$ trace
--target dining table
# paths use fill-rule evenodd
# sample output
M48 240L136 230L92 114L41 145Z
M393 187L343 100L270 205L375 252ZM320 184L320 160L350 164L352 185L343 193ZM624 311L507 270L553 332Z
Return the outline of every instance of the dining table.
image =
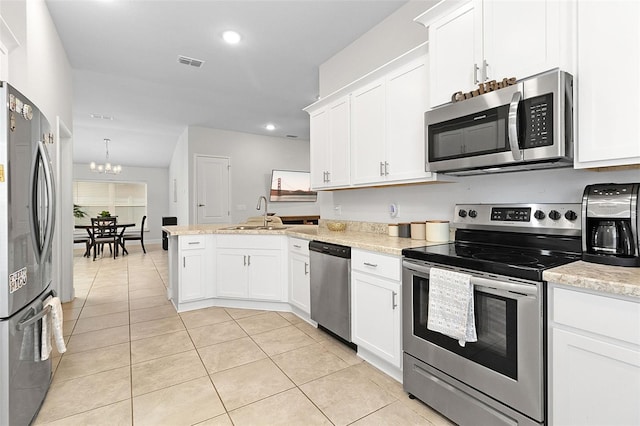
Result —
M128 253L125 247L124 242L122 238L127 228L130 228L136 226L136 223L116 223L117 234L118 236L118 242L114 248L115 252L115 257L119 256L118 255L118 246L122 247L123 255ZM92 241L93 239L92 231L93 227L91 224L84 225L80 224L81 225L74 225L74 229L86 230L89 240ZM88 245L83 257L90 257L91 246Z

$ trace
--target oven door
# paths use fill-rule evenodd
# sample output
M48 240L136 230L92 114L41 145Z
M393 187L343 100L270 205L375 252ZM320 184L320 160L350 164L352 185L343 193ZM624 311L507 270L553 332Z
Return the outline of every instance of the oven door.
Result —
M538 421L542 421L544 417L544 306L543 287L540 283L513 279L508 277L485 274L444 265L404 260L403 265L403 348L406 353L501 403ZM427 329L429 285L429 271L432 266L473 275L471 281L474 286L474 302L477 342L468 342L462 348L457 340Z

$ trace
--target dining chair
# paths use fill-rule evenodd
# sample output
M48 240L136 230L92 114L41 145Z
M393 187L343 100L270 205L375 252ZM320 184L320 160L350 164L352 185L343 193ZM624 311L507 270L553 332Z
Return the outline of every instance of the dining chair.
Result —
M144 253L146 254L146 250L144 244L144 228L147 216L145 215L142 219L141 226L139 234L137 233L126 233L122 235L122 242L123 252L125 252L125 247L126 241L132 241L139 240L141 244Z
M92 228L92 239L91 243L93 250L93 260L95 261L98 250L99 251L103 252L105 244L108 244L111 252L114 258L117 256L117 252L119 240L119 237L117 233L117 218L113 217L108 217L104 218L91 218Z

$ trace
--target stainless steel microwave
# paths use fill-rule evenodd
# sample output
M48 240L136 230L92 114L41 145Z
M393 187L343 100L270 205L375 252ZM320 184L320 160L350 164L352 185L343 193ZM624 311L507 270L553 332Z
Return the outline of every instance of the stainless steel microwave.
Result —
M569 167L573 165L573 78L570 74L556 69L517 82L513 85L462 101L441 106L425 113L426 141L426 171L456 175L467 175L548 168Z

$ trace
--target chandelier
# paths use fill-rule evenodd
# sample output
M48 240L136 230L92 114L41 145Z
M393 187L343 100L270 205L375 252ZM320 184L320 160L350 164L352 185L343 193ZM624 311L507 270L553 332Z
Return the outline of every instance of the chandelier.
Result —
M113 174L119 174L123 168L119 165L112 166L109 160L109 145L110 139L104 138L105 145L106 151L106 158L104 164L96 164L95 162L91 162L89 167L91 171L98 173Z

